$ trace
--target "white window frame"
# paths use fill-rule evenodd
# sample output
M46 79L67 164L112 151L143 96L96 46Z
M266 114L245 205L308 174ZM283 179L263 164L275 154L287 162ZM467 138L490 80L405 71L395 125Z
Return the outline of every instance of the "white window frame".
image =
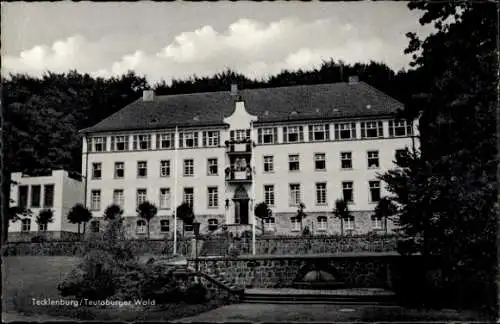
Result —
M289 184L289 206L297 206L300 204L301 200L301 185L298 183L293 183Z
M315 171L326 171L326 153L315 153L314 156L314 161ZM323 161L323 168L317 168L317 163Z
M44 192L43 195L43 204L44 208L51 208L54 206L55 194L55 185L53 184L45 184L43 187ZM51 199L47 199L49 198L48 193L51 192ZM47 188L53 188L51 189L47 190L49 189ZM48 200L50 200L50 204L49 202Z
M361 122L361 138L363 139L374 138L378 138L383 137L383 126L381 121L364 121L366 122ZM369 134L372 130L376 133L373 135Z
M299 220L295 217L291 217L291 221L292 227L291 231L294 232L299 232L300 230L300 224Z
M97 211L101 210L101 190L95 189L96 190L91 190L91 210L93 211Z
M91 151L94 152L105 152L106 150L106 137L99 136L97 137L92 137L91 142ZM98 145L100 145L99 148L98 150Z
M94 162L96 163L92 163L92 179L94 180L98 180L102 179L102 163L100 162ZM96 172L100 173L99 174L99 176L96 176Z
M268 206L269 207L273 207L275 204L275 186L271 184L266 184L268 185L264 185L264 201Z
M147 232L147 222L145 220L141 219L140 219L136 221L136 234L140 234L140 235L148 233Z
M372 216L371 221L371 226L373 230L379 230L383 229L382 221L382 217L376 216Z
M372 180L374 181L369 181L369 192L370 202L372 203L376 203L380 200L381 196L381 184L379 180ZM379 199L378 200L374 200L373 197L373 190L378 190L378 195Z
M312 133L311 131L312 138L308 139L311 141L325 141L329 139L326 137L327 133L327 127L328 125L323 124L319 124L317 125L312 125ZM316 136L318 134L322 133L322 139L317 139Z
M287 128L286 143L296 143L300 142L300 126L287 126ZM295 135L296 137L296 139L295 140L291 139L290 135Z
M113 192L113 204L121 207L122 209L124 205L124 190L122 189L114 189ZM121 194L121 195L118 194L122 193Z
M42 185L31 185L30 192L30 204L32 208L40 208L42 205ZM35 193L37 193L38 191L38 199L37 203L34 203L35 199L34 198L36 197ZM33 190L36 188L37 188L37 190Z
M170 232L170 220L166 219L162 219L161 221L160 219L160 232L162 233L166 233ZM165 227L168 229L164 230L164 228ZM167 223L166 224L166 225L163 224Z
M220 143L220 132L218 131L207 131L206 134L206 146L209 147L218 147Z
M137 178L147 178L148 168L147 161L138 161L137 164ZM143 174L142 176L140 170L141 170L145 170L144 176Z
M187 131L189 132L184 132L182 133L183 137L182 141L183 143L183 147L186 148L192 148L197 147L195 139L196 136L195 135L196 131ZM190 140L192 141L192 145L188 145L188 140Z
M219 206L219 200L218 187L209 187L207 188L208 202L208 208L218 208Z
M123 179L125 176L125 163L123 162L115 162L114 165L114 178L117 179ZM118 176L118 170L123 170L123 174L122 176Z
M142 203L146 201L147 201L147 189L143 188L140 188L136 190L136 205L137 207Z
M264 220L264 230L267 231L275 231L276 229L276 224L275 217L269 217L265 219Z
M262 144L273 144L277 142L277 140L274 135L274 128L270 127L266 128L262 128ZM267 138L267 142L266 140ZM270 138L270 142L269 140Z
M207 175L212 176L217 176L219 172L218 163L218 159L216 158L208 158L207 161ZM216 172L211 172L213 171L212 168L216 168L215 169Z
M183 190L183 202L185 202L189 204L192 208L194 205L194 188L192 187L185 187ZM188 188L190 192L189 193L187 192Z
M237 141L242 141L247 139L247 133L246 129L236 129L234 135L235 135L234 139Z
M193 177L194 175L194 160L192 159L184 159L183 164L183 176L186 177Z
M291 154L288 156L288 160L289 172L299 172L300 170L300 155L298 154ZM297 167L296 169L292 169L292 165L295 165L296 163Z
M170 209L171 203L171 197L170 188L160 188L159 191L159 209Z
M340 166L342 170L352 170L353 168L352 152L342 152L340 153L341 157L341 164ZM350 163L350 168L344 167L343 163L344 161L349 161Z
M217 219L213 218L207 220L208 226L209 231L214 231L218 229L219 223Z
M380 168L380 162L379 155L379 151L373 150L371 151L367 151L367 164L369 169L376 169Z
M351 199L350 201L346 200L347 203L354 203L354 188L353 190L354 185L352 181L346 181L342 182L342 196L345 201L345 197L344 192L346 190L350 190L351 192Z
M133 146L134 150L142 151L145 150L151 150L151 135L149 134L139 134L137 135L133 135Z
M391 120L388 122L389 132L389 136L392 137L401 137L412 136L413 134L413 122L405 120ZM396 134L402 130L404 131L400 134Z
M175 133L160 133L158 134L157 135L157 149L170 149L174 148L174 141Z
M21 220L21 232L30 232L31 230L31 219L27 218L25 218Z
M327 205L327 183L325 182L319 182L315 184L315 190L316 196L315 194L316 201L316 205Z
M344 218L343 223L344 221L344 229L347 230L354 230L355 226L355 220L353 216L349 216L349 217Z
M356 125L351 122L346 122L348 123L339 123L335 124L335 132L336 140L344 140L355 139L356 137ZM343 132L349 132L349 137L345 138L342 137Z
M265 155L267 156L263 156L263 172L266 173L273 173L274 171L274 157L271 155Z
M171 173L171 165L170 160L161 160L160 163L160 177L169 177Z
M317 230L323 232L327 231L328 225L328 218L325 216L319 216L317 217L317 221L318 227L317 225Z
M118 135L116 136L112 136L111 141L111 151L118 152L128 151L129 149L129 136L127 135ZM119 149L119 144L123 144L123 149Z

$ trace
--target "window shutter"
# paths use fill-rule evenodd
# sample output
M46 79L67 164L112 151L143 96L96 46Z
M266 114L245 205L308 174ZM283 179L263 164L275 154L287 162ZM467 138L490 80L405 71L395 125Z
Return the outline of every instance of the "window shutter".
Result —
M137 148L138 141L138 137L139 136L135 135L133 137L133 149L136 150Z
M393 121L389 121L389 137L393 137L394 135L393 125Z
M235 132L236 131L232 130L230 132L230 140L233 141L235 137Z
M309 141L313 141L314 139L313 130L313 126L311 125L308 126L309 130Z
M263 143L262 129L260 127L258 130L258 143L261 144Z
M361 138L365 138L366 136L366 126L365 122L361 122L360 124L361 132Z
M274 134L273 139L273 143L278 143L278 129L279 128L275 127L273 132Z
M338 139L340 138L340 132L339 125L337 124L334 125L335 133L335 138Z
M287 129L287 127L285 127L287 126L283 127L283 143L287 143L288 141L287 134L288 136L287 132L288 134Z
M384 122L380 121L378 123L378 136L380 137L384 137L383 128L383 123Z
M299 141L302 142L304 141L304 137L303 126L299 126Z
M358 138L357 137L356 130L356 123L352 123L351 125L352 129L352 134L354 139Z
M250 137L250 129L247 129L246 132L246 136L248 140Z
M115 138L113 135L111 138L111 151L114 151L115 149Z
M411 121L407 121L406 123L407 131L407 135L412 136L413 134L413 122Z
M183 133L179 133L179 147L182 148L183 148Z
M198 132L196 132L198 131L194 132L194 146L197 147L198 147Z
M203 131L203 140L202 138L203 143L203 147L206 147L207 143L207 132L205 131Z
M107 151L107 137L103 137L103 151Z
M161 143L160 142L161 134L157 134L155 135L156 137L156 149L160 149L161 148L160 145Z
M329 128L329 124L325 124L325 140L328 140L326 141L330 140L330 136L329 132L330 134Z

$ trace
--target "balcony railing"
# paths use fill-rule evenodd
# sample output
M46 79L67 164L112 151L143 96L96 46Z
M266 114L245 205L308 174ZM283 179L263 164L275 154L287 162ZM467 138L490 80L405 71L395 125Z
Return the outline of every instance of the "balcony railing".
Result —
M225 142L227 151L227 153L251 153L252 151L253 143L254 142L249 139L244 139L246 140L241 140L235 141L237 140L227 141Z
M251 169L246 169L248 170L240 171L232 171L226 172L226 178L225 176L226 181L230 182L239 183L251 182L252 180L252 174Z

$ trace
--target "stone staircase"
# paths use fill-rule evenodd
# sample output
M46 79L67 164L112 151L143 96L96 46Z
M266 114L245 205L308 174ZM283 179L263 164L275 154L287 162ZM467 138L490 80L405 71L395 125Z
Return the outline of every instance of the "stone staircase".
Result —
M244 291L244 287L238 285L233 281L235 280L227 279L226 272L224 271L217 273L213 271L209 270L205 274L213 279L234 291L237 291L243 293Z

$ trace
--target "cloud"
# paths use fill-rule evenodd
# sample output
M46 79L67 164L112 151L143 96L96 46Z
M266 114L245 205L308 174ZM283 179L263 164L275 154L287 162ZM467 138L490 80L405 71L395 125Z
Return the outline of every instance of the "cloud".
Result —
M20 72L38 75L47 70L58 72L65 72L72 69L104 77L121 74L131 70L145 75L153 82L163 79L168 82L173 78L179 79L195 74L199 76L211 75L226 68L230 68L253 78L261 78L278 73L284 69L308 69L318 67L323 61L331 58L349 63L374 61L384 61L395 70L405 67L410 60L401 53L408 42L402 33L395 28L378 35L368 26L357 25L333 19L320 19L312 21L302 21L291 18L265 24L256 20L240 19L229 25L226 30L218 31L209 25L177 34L169 43L162 45L155 51L146 51L139 48L134 51L117 41L113 42L110 34L100 40L90 40L78 34L55 42L51 45L38 45L22 52L17 56L4 56L3 72Z

